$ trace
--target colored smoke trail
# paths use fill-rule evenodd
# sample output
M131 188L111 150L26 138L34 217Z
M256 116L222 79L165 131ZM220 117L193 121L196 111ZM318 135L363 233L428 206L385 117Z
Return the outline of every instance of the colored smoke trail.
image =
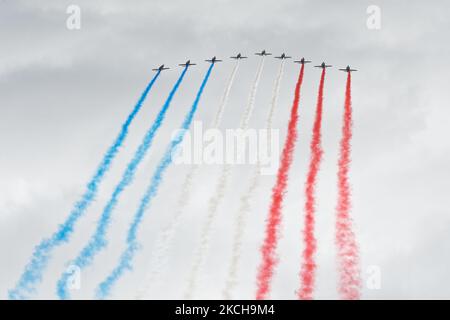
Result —
M253 197L260 183L260 170L261 170L259 161L258 161L252 174L248 188L245 193L241 196L239 208L235 219L233 239L232 242L232 253L225 286L223 293L224 299L231 299L231 293L237 283L237 279L238 267L241 255L242 241L246 225L246 217L250 209L250 201ZM274 92L272 97L271 106L267 120L267 130L270 138L270 131L272 128L273 117L277 102L285 61L282 60L276 81L274 87Z
M292 163L293 156L297 135L298 108L300 99L300 91L303 80L304 70L304 65L302 65L296 85L294 99L289 122L287 135L282 153L280 166L278 170L276 183L272 191L272 195L268 221L266 227L266 233L263 245L261 249L262 257L262 261L258 271L257 280L257 286L256 299L266 299L270 291L270 286L275 266L277 262L276 251L279 234L279 226L281 222L281 211L288 180L288 175L290 167Z
M166 151L158 165L153 175L150 183L143 197L130 225L127 236L126 245L126 249L123 251L118 263L111 273L104 281L100 283L97 289L97 296L100 298L106 298L110 293L112 287L128 268L130 271L132 267L131 263L136 251L139 247L137 240L137 232L146 211L150 205L152 200L157 194L159 187L163 180L163 175L172 162L172 156L177 148L181 143L192 122L194 116L197 110L198 104L213 68L214 64L212 62L202 82L193 104L191 108L186 116L178 133L171 141Z
M188 280L187 289L185 293L185 299L191 299L194 292L197 286L198 275L202 266L209 247L210 235L211 228L216 216L218 208L225 195L226 188L232 171L231 165L227 163L223 165L221 173L212 197L209 199L206 219L202 227L200 237L200 244L194 256L194 260L190 272ZM250 92L248 103L240 119L240 130L247 130L249 122L254 109L255 98L264 65L265 57L263 56L258 67L257 74Z
M321 131L323 100L323 91L325 75L325 67L321 76L318 95L316 113L311 144L310 145L311 154L308 174L305 189L306 202L305 203L305 214L303 238L304 244L303 259L300 274L301 283L298 295L298 299L312 299L314 290L316 266L315 262L316 240L314 235L315 221L315 191L317 176L319 170L323 152L321 148Z
M147 275L144 286L138 293L137 298L140 299L149 291L151 286L155 286L155 280L161 282L161 273L166 267L168 263L168 254L173 244L174 237L186 205L189 201L192 188L192 184L200 167L196 164L192 164L186 176L181 188L180 196L177 202L175 214L157 238L156 243L155 250L152 256L150 266L150 270ZM217 128L220 126L222 119L234 81L236 75L239 67L239 60L237 60L228 80L220 103L212 124L210 128Z
M183 71L172 89L168 97L151 127L147 132L143 140L136 151L132 159L128 164L126 169L123 174L121 179L115 188L108 202L104 208L94 233L85 247L81 251L79 255L69 264L74 265L82 269L91 263L98 252L108 244L105 238L111 219L111 215L117 204L120 196L126 188L132 182L137 169L147 152L151 146L156 133L162 124L166 113L174 96L178 89L189 67L185 67ZM67 272L64 272L58 281L57 286L57 294L60 299L69 299L69 294L67 287L67 282L71 275Z
M66 220L61 224L56 232L49 238L43 239L34 249L31 259L26 266L15 288L9 291L9 299L25 299L29 295L36 291L36 286L42 279L43 273L46 268L51 257L51 253L54 248L68 241L70 236L74 230L75 224L83 215L94 199L97 194L99 185L110 168L115 157L119 151L128 134L129 128L132 122L141 108L147 96L160 74L159 70L148 84L126 120L122 125L121 130L115 140L104 155L94 174L89 182L85 191L80 200L77 201Z
M338 254L339 276L339 293L342 299L359 299L361 284L358 248L352 226L352 221L350 215L351 202L350 197L351 197L348 177L351 151L352 124L351 87L351 73L348 72L346 87L344 110L342 133L342 139L340 143L340 153L338 175L338 198L336 228L336 242Z

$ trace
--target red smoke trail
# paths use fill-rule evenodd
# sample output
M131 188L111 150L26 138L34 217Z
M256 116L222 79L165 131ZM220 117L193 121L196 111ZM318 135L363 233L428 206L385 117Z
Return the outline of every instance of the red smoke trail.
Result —
M350 194L348 176L351 148L350 143L352 135L352 118L351 95L351 73L348 72L346 87L342 135L340 146L340 156L338 164L338 198L336 228L336 242L338 253L338 262L340 275L339 278L339 293L342 299L359 299L361 283L359 265L358 245L357 247L355 236L352 230L352 221L349 214L351 205L350 200Z
M321 148L321 131L323 100L323 91L325 75L325 67L322 71L318 94L315 120L313 130L312 140L310 145L311 155L305 190L306 197L305 208L305 215L303 239L304 243L303 260L300 273L301 285L298 295L298 299L312 299L314 286L316 265L314 259L316 248L316 240L314 234L315 216L315 186L323 152Z
M277 264L276 250L278 239L278 228L281 221L281 208L287 184L289 169L292 163L293 153L297 136L298 109L300 97L300 89L303 81L304 65L302 64L295 90L295 94L288 127L288 132L282 154L280 166L278 171L276 184L272 191L272 198L268 222L266 228L265 240L261 249L262 257L262 262L259 268L257 278L257 286L256 299L265 299L269 293L271 280L276 262Z

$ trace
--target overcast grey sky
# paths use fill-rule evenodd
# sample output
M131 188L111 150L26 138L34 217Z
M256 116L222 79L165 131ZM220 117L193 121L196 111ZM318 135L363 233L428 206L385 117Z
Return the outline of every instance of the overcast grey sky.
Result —
M216 110L233 63L228 57L238 51L251 57L241 63L224 118L222 129L237 127L259 61L252 53L265 49L277 54L282 52L341 67L349 64L360 70L353 77L354 135L351 177L355 231L360 247L364 285L362 298L450 298L450 199L449 84L448 1L296 1L168 0L102 1L82 0L40 1L0 0L0 298L7 298L7 289L14 286L38 241L51 234L67 215L152 74L151 69L163 63L173 68L162 74L133 125L126 143L101 187L98 198L78 225L70 243L56 250L36 298L55 298L55 284L66 262L77 254L92 232L101 209L180 71L175 66L189 58L199 64L188 72L153 146L140 169L134 184L125 192L115 214L109 236L109 245L83 273L81 289L73 292L74 298L92 298L95 287L109 272L122 250L129 221L172 132L180 124L207 67L203 60L215 55L226 60L215 66L195 119L209 123ZM337 298L336 254L334 244L334 220L336 200L336 169L346 74L330 68L325 83L323 142L324 156L317 189L317 298ZM307 66L300 109L299 134L283 215L282 236L279 249L280 262L273 283L272 298L294 299L299 280L305 178L317 88L320 71ZM152 298L181 298L206 210L206 200L213 191L219 167L202 168L176 238L176 248L171 252L167 283L152 290ZM231 229L239 198L251 172L251 166L237 166L214 228L212 244L196 298L220 298L231 250ZM115 289L113 298L133 298L146 272L157 233L173 212L181 181L188 169L184 164L168 169L165 181L141 229L140 238L143 248L135 259L135 270L122 278ZM260 247L274 176L266 176L259 188L249 218L236 298L253 298ZM287 61L274 123L284 138L299 66ZM263 72L251 128L262 128L269 108L271 92L279 62L269 57ZM81 7L81 30L68 30L66 9L71 3ZM378 5L381 11L381 30L370 30L366 25L368 5ZM381 269L381 288L373 291L365 285L370 265Z

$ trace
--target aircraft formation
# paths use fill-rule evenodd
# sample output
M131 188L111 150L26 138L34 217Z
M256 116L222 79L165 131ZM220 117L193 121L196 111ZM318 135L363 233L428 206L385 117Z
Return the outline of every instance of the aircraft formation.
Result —
M351 72L358 71L357 69L353 69L348 65L344 68L340 68L337 70L349 73ZM184 63L179 64L179 66L186 67L195 66L197 63L192 63L189 59ZM247 56L243 56L240 52L237 55L229 57L232 59L239 60L248 58ZM214 63L223 62L215 56L210 59L206 59L205 62ZM323 69L332 67L332 65L329 65L324 62L320 63L322 64L314 66L314 67ZM269 56L273 54L265 51L267 50L263 50L260 52L255 53L255 55L260 56ZM283 53L279 56L275 56L274 58L282 60L293 58ZM299 60L294 60L294 63L304 64L313 62L309 60L305 60L303 57ZM151 70L156 71L162 71L170 69L163 64L159 67Z
M36 246L15 287L8 291L9 299L26 299L32 295L42 279L53 250L67 242L77 220L87 213L88 208L95 200L101 183L126 139L132 122L136 117L152 87L162 72L171 68L163 64L151 70L156 71L130 113L120 127L120 132L105 153L90 181L86 185L86 189L65 220L51 236L45 238ZM270 292L270 284L277 262L271 258L277 255L278 235L273 235L273 229L277 233L281 223L283 196L288 191L287 184L297 136L297 125L301 86L303 81L304 65L313 62L304 58L297 60L285 53L272 57L281 60L273 90L271 109L267 114L267 124L271 125L280 86L285 60L290 59L301 66L295 88L285 142L275 184L270 195L271 203L266 221L265 236L261 251L261 262L257 277L256 299L264 299ZM351 72L358 71L348 66L339 70L347 73L340 158L338 172L339 192L336 230L340 277L340 292L344 299L357 299L360 295L358 249L353 234L349 211L350 195L347 176L350 159L352 111L351 102ZM205 60L209 64L194 100L187 112L176 136L169 141L167 149L153 173L151 181L142 197L128 229L124 251L110 273L97 286L96 297L102 299L109 296L113 287L131 265L138 248L138 229L158 192L165 172L173 164L172 155L184 138L194 120L202 94L208 82L215 63L224 62L215 56ZM189 67L197 65L190 60L178 65L184 67L152 124L148 129L102 210L96 228L83 248L67 265L76 266L80 270L91 264L99 252L106 247L107 234L113 213L121 195L137 175L139 166L149 151L159 129L163 124L171 103ZM314 235L303 239L304 249L301 271L301 286L298 294L301 299L312 299L315 262L314 224L308 222L315 214L315 200L314 185L320 168L321 152L321 126L325 71L332 66L323 62L313 67L323 69L318 91L316 113L312 136L310 165L306 181L306 198L314 201L305 203L305 234ZM201 245L195 254L185 296L191 297L197 284L201 267L207 255L210 239L212 221L216 219L219 202L223 202L227 183L232 177L232 171L224 165L213 195L209 200L206 214L200 240ZM172 239L166 234L176 233L175 227L185 207L178 202L177 214L164 229L157 241L159 253L155 258L155 269L151 270L152 278L164 269ZM224 296L230 296L237 272L237 268L244 230L234 230L232 250ZM254 54L261 57L254 81L251 86L248 102L240 117L239 126L245 129L252 115L254 99L266 56L272 56L270 52L263 50ZM260 173L258 169L250 180L250 188L239 199L240 204L236 222L240 223L249 212L246 202L255 196ZM239 61L248 57L238 52L229 58L236 60L223 97L216 114L215 121L217 126L225 109ZM56 285L56 293L59 299L71 299L70 279L74 273L64 270L60 275ZM187 204L194 174L188 173L187 178L182 184L183 188L180 198Z

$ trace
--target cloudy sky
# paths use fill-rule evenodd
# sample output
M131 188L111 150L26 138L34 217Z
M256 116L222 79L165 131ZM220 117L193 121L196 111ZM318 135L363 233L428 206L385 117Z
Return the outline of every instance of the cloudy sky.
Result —
M450 169L448 62L450 47L447 40L449 3L445 1L317 1L291 0L269 1L198 0L106 1L79 0L43 1L0 0L0 271L0 297L5 298L18 279L36 244L45 236L49 236L65 218L151 76L151 69L163 63L173 68L162 75L133 125L126 143L101 187L96 201L80 221L70 243L56 250L38 291L37 298L55 298L55 285L68 260L76 255L92 233L102 208L130 158L180 72L175 66L189 58L199 65L189 70L152 148L139 170L134 183L124 194L116 210L108 237L109 245L82 274L80 289L72 292L74 298L91 298L98 283L108 274L123 248L128 224L170 136L182 121L208 65L201 61L214 55L226 60L215 67L199 107L196 120L211 123L234 62L227 57L238 52L248 55L238 71L221 129L236 128L259 62L253 53L265 49L277 54L285 52L297 58L304 56L316 62L326 61L334 66L352 65L359 69L353 78L354 133L351 177L355 231L360 248L364 298L450 298ZM336 196L336 169L346 74L330 68L325 83L323 142L324 156L317 189L317 298L338 299L334 227ZM273 283L272 298L294 299L299 285L298 275L302 245L304 189L319 70L307 67L300 110L299 133L283 215L282 234L279 250L280 261ZM151 289L147 296L153 298L181 298L206 212L207 203L220 170L218 166L204 166L197 177L172 250L165 280ZM220 298L231 253L231 231L240 193L244 190L252 171L249 165L233 166L233 178L215 222L211 246L195 298ZM145 278L157 234L174 212L181 182L190 167L177 164L169 169L160 192L142 226L139 238L143 248L135 259L134 271L125 275L115 288L113 298L133 298ZM265 176L253 200L235 298L253 298L259 254L274 176ZM264 127L279 61L268 58L264 69L250 126L255 129ZM288 60L282 82L274 124L284 139L298 67ZM69 30L66 25L68 5L77 5L81 10L81 29ZM369 29L367 7L374 4L380 9L381 29ZM367 285L373 268L380 270L380 287L376 289Z

